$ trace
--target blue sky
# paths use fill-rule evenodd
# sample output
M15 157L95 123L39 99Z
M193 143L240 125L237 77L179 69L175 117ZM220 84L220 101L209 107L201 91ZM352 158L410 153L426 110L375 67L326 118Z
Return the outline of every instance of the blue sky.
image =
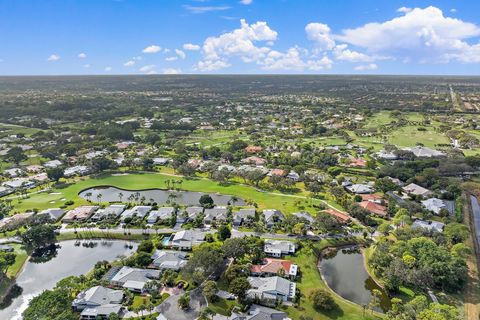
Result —
M480 75L480 1L413 1L351 0L329 1L297 0L96 0L0 0L0 75L126 74L171 73L249 73L364 74L455 74Z

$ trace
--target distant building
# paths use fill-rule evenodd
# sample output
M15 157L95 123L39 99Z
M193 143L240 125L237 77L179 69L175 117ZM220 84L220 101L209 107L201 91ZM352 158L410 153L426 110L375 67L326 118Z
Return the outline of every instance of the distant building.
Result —
M431 191L418 185L414 183L410 183L410 184L402 188L408 194L425 197L429 196L433 193Z
M445 224L440 222L434 221L427 221L421 220L417 219L419 220L415 220L412 225L412 228L420 228L426 230L439 232L443 232L443 230L445 226Z

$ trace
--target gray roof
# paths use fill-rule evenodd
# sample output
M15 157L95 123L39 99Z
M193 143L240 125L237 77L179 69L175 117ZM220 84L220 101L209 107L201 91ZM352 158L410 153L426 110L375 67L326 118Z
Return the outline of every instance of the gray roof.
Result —
M250 292L254 294L259 293L264 294L262 293L270 294L268 293L280 294L284 296L290 297L295 294L295 283L281 277L274 276L272 277L248 277L247 279L251 286Z
M312 223L314 222L314 218L307 212L296 212L298 213L293 213L293 215L299 218L302 218L306 220L310 223Z
M73 306L80 305L86 305L84 304L92 305L96 305L98 306L106 304L116 303L120 303L123 299L123 292L120 290L115 290L111 289L101 286L96 286L91 288L90 288L79 293L76 298L72 303Z
M266 222L273 222L273 221L275 218L281 221L282 220L284 219L284 215L279 210L273 209L265 209L267 210L263 210L263 212L265 219Z
M122 284L128 281L148 282L150 280L158 278L161 273L157 270L145 269L133 268L124 266L112 277L111 281Z
M184 252L178 251L160 250L156 250L152 257L153 261L152 264L156 267L160 269L167 269L178 270L182 268L187 262L187 254Z
M288 315L285 312L270 308L254 304L253 304L247 312L243 314L238 314L234 313L229 317L225 317L222 319L233 320L283 320L288 319ZM218 318L219 320L223 318ZM217 318L213 318L216 320Z
M122 305L118 304L105 304L107 305L102 305L97 307L84 309L81 314L82 317L89 317L93 318L99 316L107 316L111 314L112 313L119 314L122 309Z

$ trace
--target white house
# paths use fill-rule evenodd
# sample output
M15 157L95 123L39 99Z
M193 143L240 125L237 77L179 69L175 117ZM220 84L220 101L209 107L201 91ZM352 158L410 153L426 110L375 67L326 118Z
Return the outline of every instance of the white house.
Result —
M267 239L266 241L265 239L264 251L267 255L275 257L280 257L284 255L287 255L295 253L296 249L296 247L294 243L290 241L284 240L277 240Z

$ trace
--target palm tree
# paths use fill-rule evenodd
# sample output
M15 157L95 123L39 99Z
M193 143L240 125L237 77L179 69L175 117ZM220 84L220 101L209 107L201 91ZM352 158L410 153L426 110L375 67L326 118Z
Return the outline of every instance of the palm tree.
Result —
M122 199L124 195L122 192L119 192L118 197L120 202L122 202Z
M97 196L97 200L100 205L101 200L103 196L100 192Z
M85 196L90 203L91 201L92 192L87 192L85 195Z

